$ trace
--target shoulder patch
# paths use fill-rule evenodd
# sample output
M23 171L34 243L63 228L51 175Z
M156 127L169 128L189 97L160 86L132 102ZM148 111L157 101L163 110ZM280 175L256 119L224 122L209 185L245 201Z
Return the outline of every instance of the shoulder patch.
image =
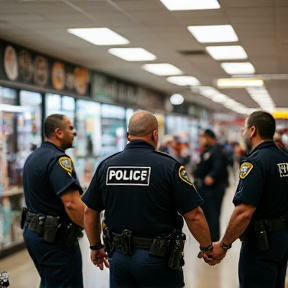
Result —
M242 163L239 169L239 176L242 180L243 179L246 177L247 177L247 176L253 168L253 164L248 162L243 162L245 163Z
M185 166L180 166L178 172L179 178L186 183L194 187L195 188L193 183L190 180L184 167Z
M59 162L61 167L68 172L68 173L71 177L71 174L73 170L73 163L71 159L72 158L66 157L61 157L60 159L59 157Z

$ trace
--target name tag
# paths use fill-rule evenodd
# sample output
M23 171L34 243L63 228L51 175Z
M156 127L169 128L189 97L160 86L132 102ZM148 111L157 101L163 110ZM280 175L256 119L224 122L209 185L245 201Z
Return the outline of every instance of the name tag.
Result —
M120 166L116 167L109 167L107 171L106 180L106 185L122 185L143 186L149 186L150 181L151 167L143 167L129 166L125 166L121 167Z
M288 163L281 163L277 164L279 169L280 177L288 177Z

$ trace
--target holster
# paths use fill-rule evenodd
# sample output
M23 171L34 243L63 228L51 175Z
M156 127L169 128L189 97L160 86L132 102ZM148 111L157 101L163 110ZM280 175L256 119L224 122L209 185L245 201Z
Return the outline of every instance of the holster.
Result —
M132 239L132 231L126 229L122 231L121 238L121 242L120 251L122 254L130 256L133 255L133 251L134 249Z
M47 215L45 221L44 229L43 240L47 242L52 243L55 241L57 231L60 227L61 225L60 221L60 217L56 217Z
M154 238L152 244L150 248L149 253L151 255L162 257L166 257L171 249L170 250L171 238L171 234L167 235L163 235L160 237L158 237Z
M256 250L261 251L265 251L269 249L270 248L269 244L267 227L266 226L265 221L254 221L253 224L254 231L255 235L254 244Z
M83 236L82 230L84 230L81 227L71 222L71 223L68 224L66 228L66 246L69 248L73 247L78 240L78 238L82 238Z
M177 230L172 238L172 242L170 256L169 255L168 266L169 268L175 270L179 270L180 267L184 265L184 248L186 237L186 236L181 230Z
M114 246L112 242L113 238L112 233L107 226L103 230L103 240L105 248L105 252L107 253L108 257L111 257L113 252L115 249L115 244Z
M27 218L28 210L26 207L23 207L21 216L21 220L20 225L21 229L23 229Z

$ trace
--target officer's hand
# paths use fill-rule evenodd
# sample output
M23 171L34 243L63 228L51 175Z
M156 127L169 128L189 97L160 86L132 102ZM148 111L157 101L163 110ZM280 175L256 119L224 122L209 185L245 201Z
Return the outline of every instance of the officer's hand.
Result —
M219 260L216 260L214 259L210 256L203 252L201 252L203 260L209 265L212 266L214 266L222 261Z
M92 250L90 255L92 263L102 270L104 269L104 264L106 268L109 268L109 263L107 257L107 255L103 247L102 249L96 250Z
M213 250L212 252L208 252L207 254L209 257L215 259L213 260L218 260L220 261L226 256L227 250L223 249L220 245L220 242L213 242Z
M209 186L213 185L214 181L215 182L213 178L209 176L206 176L204 179L204 181L205 185Z

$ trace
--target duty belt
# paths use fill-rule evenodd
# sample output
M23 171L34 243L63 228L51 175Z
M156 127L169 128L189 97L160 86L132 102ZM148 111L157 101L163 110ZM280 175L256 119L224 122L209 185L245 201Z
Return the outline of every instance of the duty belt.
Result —
M132 241L133 247L139 248L148 249L151 247L153 240L153 238L148 238L136 237L132 237ZM122 243L122 234L112 233L113 238L112 242L117 245L121 245Z

